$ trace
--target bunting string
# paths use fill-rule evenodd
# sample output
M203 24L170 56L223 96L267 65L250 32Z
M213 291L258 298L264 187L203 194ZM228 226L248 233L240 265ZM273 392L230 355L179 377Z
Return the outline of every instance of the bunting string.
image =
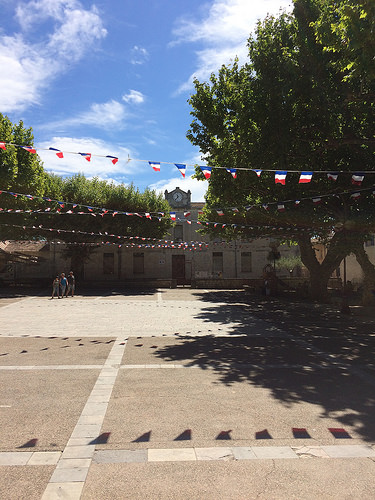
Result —
M195 164L160 161L154 161L132 158L129 156L125 159L126 163L133 162L148 163L154 171L161 172L161 165L173 165L180 171L181 175L185 178L187 167L199 167L207 180L209 180L214 169L225 169L235 180L237 177L237 171L253 171L260 179L262 172L270 172L275 174L275 183L285 185L286 179L288 173L296 173L300 174L299 183L303 184L310 183L314 175L319 174L326 174L329 179L335 182L340 174L352 174L352 184L360 186L364 179L364 175L375 174L375 170L347 171L317 170L313 171L287 170L287 171L276 169L257 169L246 167L238 167L232 168L217 166L202 166ZM6 151L7 147L14 147L23 149L31 154L35 154L39 151L50 151L56 154L60 158L64 158L64 154L79 155L87 161L91 163L91 159L96 157L101 158L107 158L114 164L121 160L118 156L70 151L64 151L54 147L44 148L36 148L25 145L21 145L0 141L0 149Z

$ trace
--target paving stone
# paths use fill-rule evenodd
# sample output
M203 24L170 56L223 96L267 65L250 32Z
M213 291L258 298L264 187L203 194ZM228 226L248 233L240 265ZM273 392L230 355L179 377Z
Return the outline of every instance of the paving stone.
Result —
M231 449L235 459L237 460L250 459L255 459L257 458L252 448L246 447L235 447Z
M68 469L75 468L89 468L91 463L91 459L89 458L85 458L83 459L60 459L57 464L56 468L58 469L63 468L70 468Z
M72 438L84 438L86 437L93 438L97 437L100 433L101 428L101 424L77 424L71 435Z
M84 468L78 468L56 468L54 472L51 477L50 481L51 483L55 482L59 483L64 482L78 482L85 481L89 469L88 467Z
M197 459L194 448L182 448L178 449L148 449L148 461L150 462L171 461L175 462L176 461L196 461Z
M67 482L65 483L49 483L41 499L42 500L55 500L59 499L70 500L78 500L80 499L84 484L84 482Z
M334 445L330 446L325 446L320 447L326 452L329 457L336 458L343 458L366 457L375 457L375 451L370 446L364 445Z
M84 446L67 446L64 450L62 456L63 459L68 458L92 458L93 455L95 451L95 445L88 445Z
M27 461L27 465L56 465L58 462L61 456L61 452L33 452L32 456L28 462Z
M33 452L0 452L0 465L6 465L4 466L15 465L26 465L32 456Z
M234 460L234 456L231 448L221 447L214 447L212 448L195 448L197 460Z
M272 459L293 458L297 459L298 457L296 453L289 447L281 447L274 446L270 447L252 447L252 449L257 458L264 459Z
M102 450L96 451L93 458L93 462L98 463L122 463L143 462L147 462L147 450L144 449L140 450Z

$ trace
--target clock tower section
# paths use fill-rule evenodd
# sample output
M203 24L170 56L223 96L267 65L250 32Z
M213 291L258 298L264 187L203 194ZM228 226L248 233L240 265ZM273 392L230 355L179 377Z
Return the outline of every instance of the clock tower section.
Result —
M165 198L169 203L171 207L176 209L183 208L183 209L191 207L191 192L189 189L186 193L178 187L168 193L167 189L164 194L165 194Z

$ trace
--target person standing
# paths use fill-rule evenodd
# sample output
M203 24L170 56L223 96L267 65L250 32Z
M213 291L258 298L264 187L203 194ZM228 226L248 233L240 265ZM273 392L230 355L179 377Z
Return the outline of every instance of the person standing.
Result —
M60 287L61 297L62 299L65 295L67 284L67 278L66 278L64 273L61 273L60 282Z
M66 297L68 297L69 293L69 291L72 297L74 296L75 286L75 278L72 270L70 272L67 278L67 288Z
M53 299L55 295L59 298L60 280L58 275L53 281L52 286L52 294L51 299Z

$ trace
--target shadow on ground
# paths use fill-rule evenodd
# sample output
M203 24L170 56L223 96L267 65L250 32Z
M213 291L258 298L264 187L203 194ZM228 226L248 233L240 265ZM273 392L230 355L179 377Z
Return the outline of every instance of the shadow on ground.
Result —
M336 419L367 441L375 441L375 398L374 394L375 378L374 360L375 350L375 321L351 316L343 316L332 307L303 303L293 303L286 301L251 296L241 291L197 292L202 301L207 301L207 307L200 311L198 318L213 324L234 323L229 336L180 337L180 343L172 343L157 350L155 355L166 360L213 370L217 375L217 382L229 385L240 382L269 389L274 398L289 406L305 402L320 406L322 418L327 417Z

